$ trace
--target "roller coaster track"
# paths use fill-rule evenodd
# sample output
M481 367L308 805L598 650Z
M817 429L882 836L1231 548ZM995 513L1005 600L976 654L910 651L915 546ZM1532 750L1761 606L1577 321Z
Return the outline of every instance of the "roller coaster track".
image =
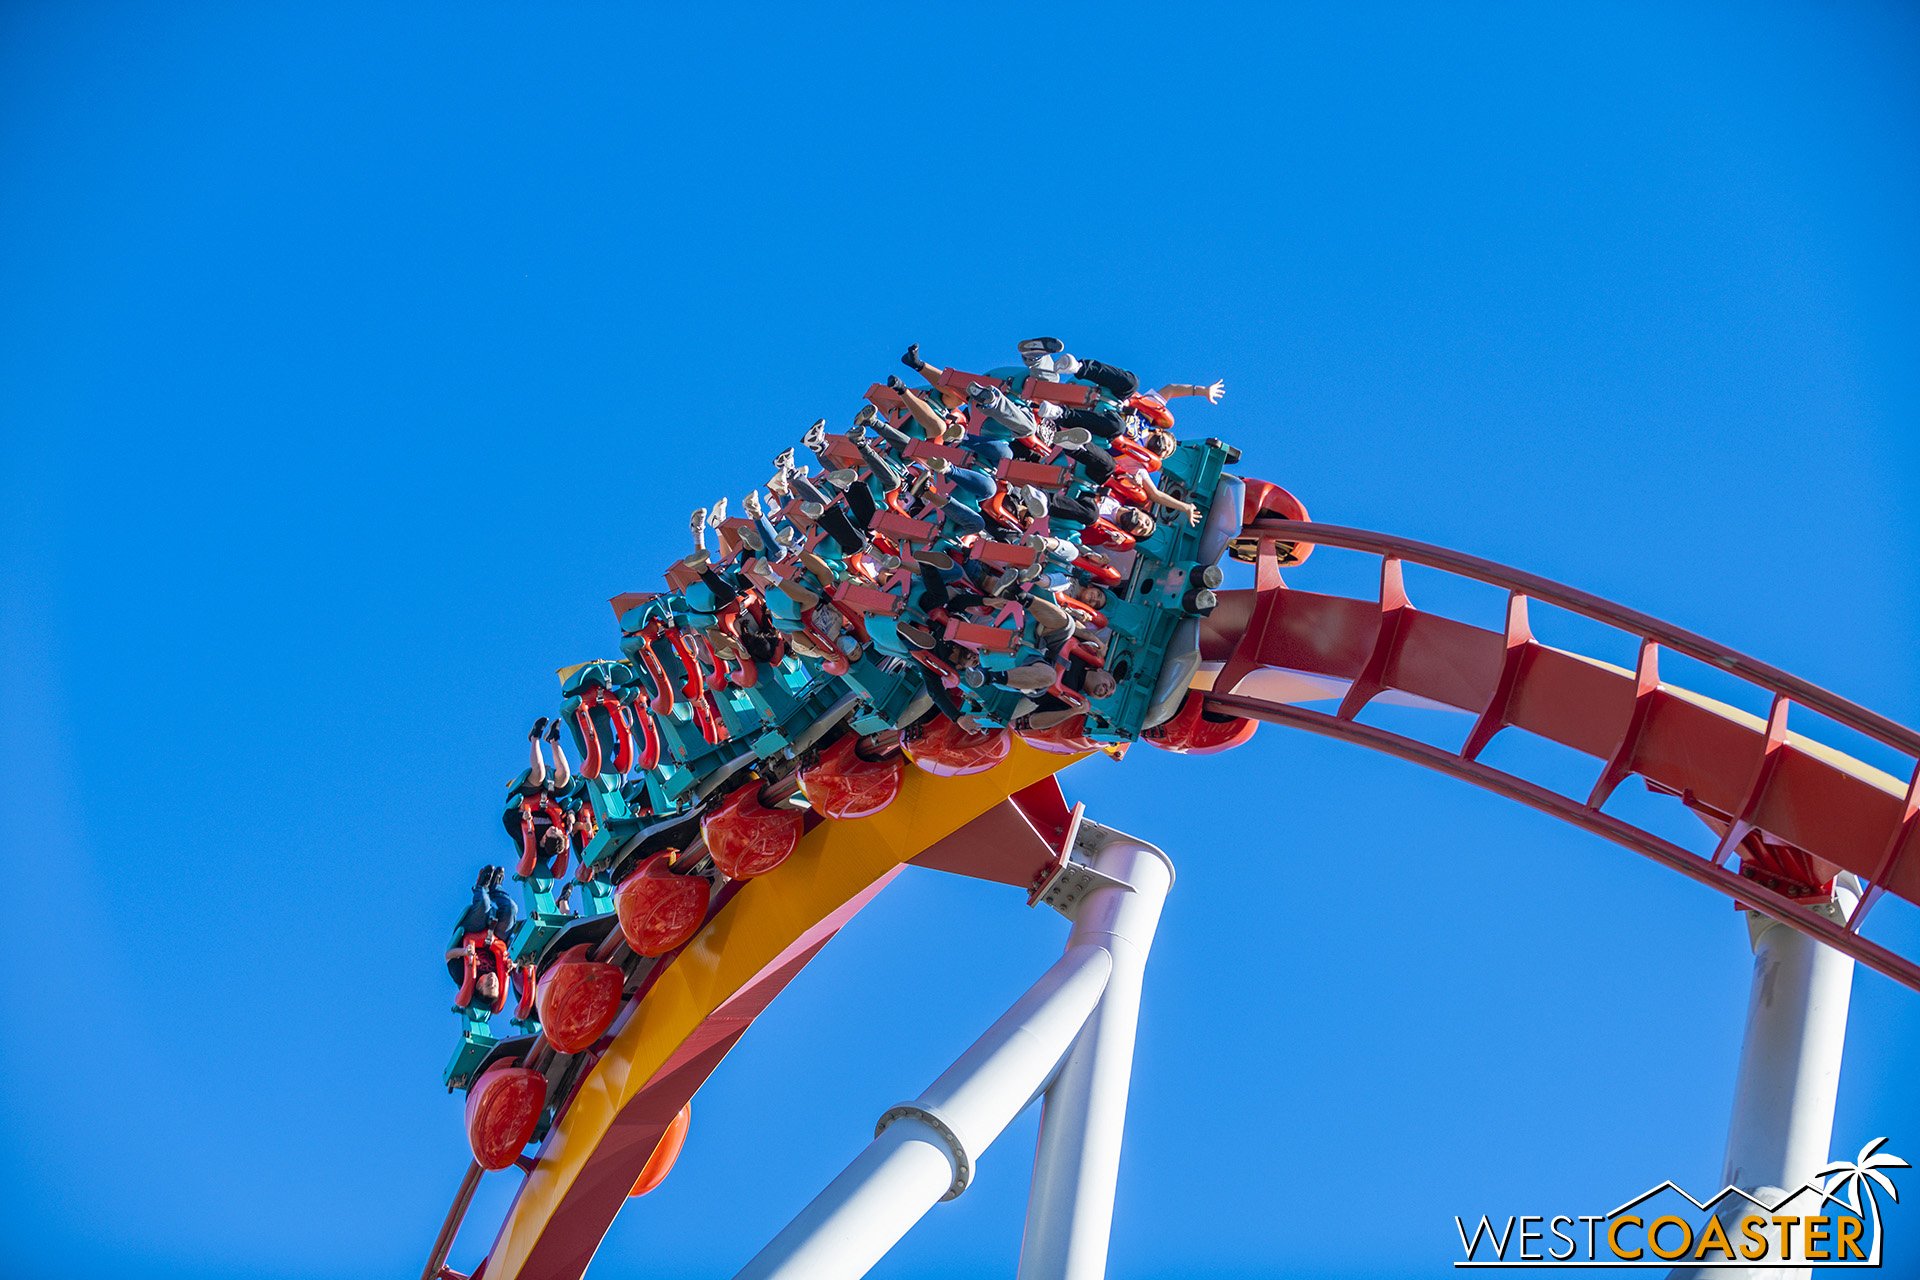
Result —
M1202 631L1201 667L1192 684L1211 714L1285 725L1346 740L1450 774L1601 835L1806 933L1919 991L1920 964L1863 936L1859 925L1882 894L1920 900L1920 734L1764 663L1635 611L1519 570L1384 533L1271 519L1246 526L1242 537L1259 548L1256 588L1224 592ZM847 921L910 863L1018 885L1036 897L1064 865L1074 819L1051 775L1081 757L1046 753L1016 742L1013 756L989 773L947 779L909 769L898 800L880 814L853 822L821 821L784 865L735 889L693 941L655 966L592 1058L520 1186L482 1266L487 1280L573 1280L581 1276L667 1126L763 1009ZM1488 765L1481 754L1506 729L1537 735L1600 762L1587 796L1570 796ZM1301 592L1281 582L1277 549L1307 544L1379 555L1381 589L1374 600ZM1495 632L1415 608L1403 583L1408 562L1506 590L1506 626ZM1528 625L1529 600L1575 612L1639 640L1634 671L1539 643ZM1718 838L1708 852L1690 851L1605 810L1608 799L1631 777L1691 809ZM1660 681L1659 654L1665 648L1745 680L1771 700L1765 719ZM1384 696L1472 716L1459 748L1449 750L1360 721L1361 711ZM1909 759L1905 781L1786 727L1793 706L1817 713ZM458 1275L444 1264L479 1175L470 1167L424 1272L427 1278ZM1866 892L1846 922L1821 909L1839 873L1859 876ZM1331 713L1297 704L1338 700Z
M1807 933L1918 991L1920 965L1863 937L1859 926L1883 893L1920 901L1920 735L1872 711L1716 642L1581 591L1462 553L1367 530L1274 521L1246 527L1246 536L1374 553L1381 558L1381 590L1375 602L1304 592L1269 583L1253 592L1224 592L1203 640L1203 661L1218 662L1196 679L1216 712L1296 727L1354 742L1445 772L1600 834ZM1602 767L1584 799L1565 795L1487 765L1479 757L1498 732L1520 729L1595 758ZM1417 564L1504 589L1509 595L1504 632L1487 630L1415 608L1404 587L1404 563ZM1603 810L1621 783L1634 776L1689 807L1720 835L1712 851L1698 855ZM1583 615L1638 639L1638 662L1631 672L1538 643L1527 622L1530 599ZM1460 746L1452 752L1357 720L1366 704L1388 692L1407 695L1475 717ZM1658 666L1663 647L1710 665L1753 685L1770 700L1765 720L1660 681ZM1794 705L1818 713L1909 758L1905 781L1786 728ZM1844 925L1807 907L1839 870L1858 875L1866 889L1860 906ZM1343 685L1337 711L1320 713L1259 691L1304 675Z

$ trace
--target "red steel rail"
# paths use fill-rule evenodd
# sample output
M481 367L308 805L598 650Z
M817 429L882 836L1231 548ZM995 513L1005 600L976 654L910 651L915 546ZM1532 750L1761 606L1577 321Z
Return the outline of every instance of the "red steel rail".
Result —
M1203 640L1203 657L1224 663L1206 700L1216 712L1294 726L1345 739L1451 774L1607 837L1810 934L1919 991L1920 965L1862 937L1859 924L1884 892L1920 902L1920 733L1777 668L1679 627L1550 580L1470 555L1375 531L1270 519L1246 526L1268 558L1276 544L1308 543L1376 554L1382 562L1380 598L1366 601L1294 590L1281 584L1270 557L1261 567L1259 591L1224 592ZM1517 727L1602 761L1598 778L1584 800L1561 794L1487 765L1478 758L1496 734ZM1507 625L1496 632L1416 609L1405 591L1401 565L1412 562L1506 589ZM1711 855L1693 853L1604 811L1607 798L1633 775L1682 801L1722 835ZM1527 601L1540 600L1638 637L1639 656L1632 674L1538 643L1528 626ZM1764 729L1660 682L1657 656L1666 647L1745 680L1771 697ZM1356 720L1368 701L1398 690L1475 716L1460 748L1451 752ZM1787 712L1797 704L1850 728L1913 760L1903 795L1877 782L1864 767L1787 730ZM1246 674L1265 666L1347 680L1348 692L1332 714L1247 696L1236 689ZM1808 908L1839 869L1854 872L1866 886L1861 904L1845 924ZM1738 851L1742 870L1725 865Z

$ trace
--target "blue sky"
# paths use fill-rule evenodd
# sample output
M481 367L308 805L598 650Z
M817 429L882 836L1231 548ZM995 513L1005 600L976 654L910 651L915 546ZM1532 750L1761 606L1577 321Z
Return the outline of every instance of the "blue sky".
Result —
M1903 5L1235 6L673 11L503 4L117 6L15 2L0 10L0 679L5 861L14 889L0 1241L12 1274L357 1277L416 1269L465 1159L458 1104L437 1083L455 1031L437 952L476 866L505 859L496 800L560 666L613 648L608 596L654 583L693 506L744 486L813 417L845 415L906 344L978 368L1040 331L1161 380L1227 380L1225 404L1182 414L1329 519L1440 541L1585 586L1722 640L1919 724L1920 371L1920 20ZM1160 840L1181 867L1147 988L1113 1275L1437 1275L1454 1256L1452 1215L1603 1209L1668 1176L1704 1186L1717 1176L1750 962L1729 904L1626 852L1408 765L1273 728L1230 757L1085 763L1064 780L1104 820ZM729 1275L858 1149L880 1110L924 1086L1055 954L1065 927L1001 891L926 873L905 877L795 984L702 1093L681 1169L615 1226L594 1275ZM1920 1150L1920 996L1860 975L1834 1146ZM876 1275L946 1277L1012 1266L1033 1132L1027 1120ZM1329 555L1293 579L1326 590L1361 584ZM1920 951L1915 911L1887 908L1881 938ZM1920 1211L1892 1213L1890 1248L1912 1259ZM514 1175L494 1176L476 1213L496 1219ZM1554 755L1516 753L1539 776L1572 776Z

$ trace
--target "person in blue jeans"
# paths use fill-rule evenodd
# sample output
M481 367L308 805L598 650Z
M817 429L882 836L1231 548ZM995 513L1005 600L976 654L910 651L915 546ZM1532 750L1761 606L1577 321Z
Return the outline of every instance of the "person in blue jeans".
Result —
M929 472L936 477L942 477L951 482L953 488L942 510L945 517L961 534L978 533L986 528L986 519L980 510L980 504L992 498L999 487L994 477L985 471L968 467L951 465L943 459L935 458L928 463Z
M486 1006L498 1005L501 995L499 964L504 963L505 943L517 924L519 908L513 898L501 888L505 873L501 866L482 867L472 891L472 900L457 923L446 956L449 974L457 984L463 982L470 949L482 955L473 994Z
M462 916L457 927L461 934L490 932L503 939L509 937L518 923L518 903L502 888L505 872L502 866L483 867L472 891L472 900Z

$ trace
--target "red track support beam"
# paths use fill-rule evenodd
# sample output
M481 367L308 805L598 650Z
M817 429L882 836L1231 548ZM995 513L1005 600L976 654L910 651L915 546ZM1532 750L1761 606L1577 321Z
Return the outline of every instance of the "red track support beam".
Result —
M1595 809L1601 807L1622 781L1635 772L1637 754L1655 710L1659 696L1658 644L1643 638L1636 662L1634 704L1626 725L1615 750L1603 768L1588 797L1587 804Z
M1510 725L1509 714L1515 689L1525 676L1535 644L1528 618L1527 596L1518 592L1509 592L1504 635L1504 654L1501 668L1493 694L1484 707L1460 749L1460 755L1466 760L1475 760L1499 732Z
M1405 591L1402 563L1398 558L1386 557L1382 561L1379 602L1380 614L1373 646L1366 663L1359 675L1354 679L1341 703L1337 715L1341 720L1353 720L1367 703L1391 686L1389 682L1397 657L1405 643L1409 623L1415 612Z
M1712 861L1717 865L1724 865L1733 850L1757 830L1754 820L1776 775L1784 751L1787 719L1790 703L1784 694L1776 694L1770 709L1761 752L1746 797L1734 815L1713 854Z

